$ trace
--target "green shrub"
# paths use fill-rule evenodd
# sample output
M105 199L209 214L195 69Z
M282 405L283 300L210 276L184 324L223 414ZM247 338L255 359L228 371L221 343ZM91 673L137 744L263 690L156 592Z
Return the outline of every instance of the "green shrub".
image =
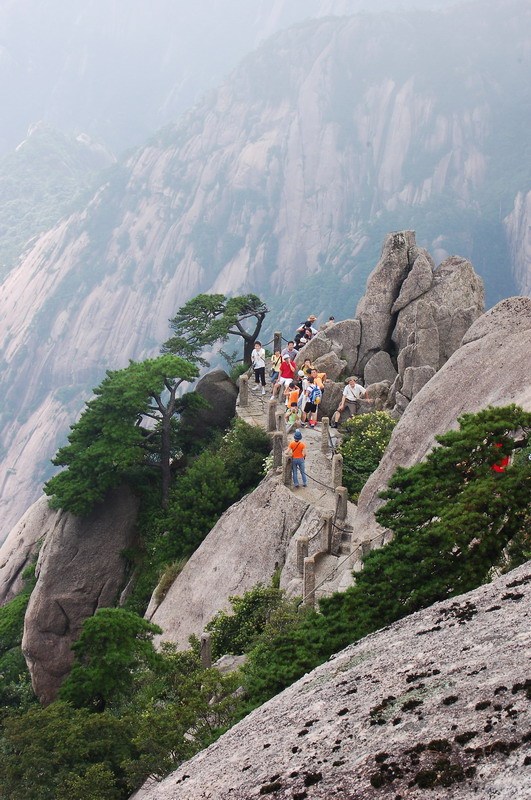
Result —
M76 655L72 670L62 685L59 697L77 707L84 707L102 712L111 701L116 704L134 688L137 673L155 666L159 658L153 646L153 635L162 633L161 629L136 614L120 608L102 608L84 622L81 634L72 647Z
M154 595L155 601L159 604L163 601L178 575L181 573L188 559L186 558L182 558L173 562L166 567L157 585Z
M369 477L378 466L389 441L396 422L390 415L382 411L371 412L371 413L355 415L346 422L344 428L344 437L338 451L343 455L343 480L352 500L357 501L360 492Z
M212 641L212 652L215 659L226 653L241 654L248 650L256 640L259 634L263 632L272 615L273 611L277 609L283 600L283 592L277 588L258 584L242 596L234 596L229 598L232 608L232 614L222 611L218 612L206 626L206 630L211 633Z
M523 430L523 445L529 445L531 433L531 415L511 405L505 408L490 408L477 414L465 414L459 420L459 429L437 437L438 444L423 462L407 469L398 468L383 495L388 501L376 514L379 523L393 530L394 538L389 544L368 554L352 588L321 601L319 614L311 614L267 641L261 640L250 653L244 669L248 694L252 705L262 702L351 642L435 602L473 589L488 580L494 569L516 566L530 550L531 520L531 460L519 454L503 474L494 472L492 466L511 453L515 445L511 432Z

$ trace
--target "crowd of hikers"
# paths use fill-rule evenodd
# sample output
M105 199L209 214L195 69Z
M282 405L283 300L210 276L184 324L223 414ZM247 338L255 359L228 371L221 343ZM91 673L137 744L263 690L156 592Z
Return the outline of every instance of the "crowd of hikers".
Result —
M288 342L284 349L275 351L271 357L270 371L271 387L271 400L284 400L286 407L286 422L288 430L297 427L315 427L317 423L317 409L322 397L327 373L319 373L308 357L299 370L296 365L296 359L300 349L317 333L314 324L316 317L312 315L297 328L294 338ZM266 394L266 353L260 342L256 341L251 359L255 377L255 385L250 391L261 391L262 395Z
M325 389L326 373L318 371L309 357L297 369L296 360L299 352L318 332L314 326L316 318L313 314L297 328L294 336L282 350L275 350L270 360L271 400L284 401L286 407L285 418L287 432L294 431L293 440L289 443L288 452L292 459L292 469L294 488L299 488L298 472L302 481L302 485L306 487L307 479L304 467L305 451L301 429L306 427L315 428L317 424L319 406ZM343 411L347 410L350 416L357 413L360 399L371 401L368 397L365 388L357 383L357 378L353 376L348 379L342 394L341 401L331 420L332 427L336 427ZM260 341L256 341L251 356L252 365L254 372L255 384L250 391L261 391L262 396L266 394L266 353ZM335 323L334 317L330 317L327 323L322 327L327 328Z

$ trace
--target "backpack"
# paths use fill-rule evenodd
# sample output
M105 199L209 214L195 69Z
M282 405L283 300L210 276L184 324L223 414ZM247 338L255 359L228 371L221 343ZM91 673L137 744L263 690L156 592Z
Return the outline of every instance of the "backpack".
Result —
M317 406L321 402L321 398L322 394L319 387L314 385L310 393L309 397L309 401Z

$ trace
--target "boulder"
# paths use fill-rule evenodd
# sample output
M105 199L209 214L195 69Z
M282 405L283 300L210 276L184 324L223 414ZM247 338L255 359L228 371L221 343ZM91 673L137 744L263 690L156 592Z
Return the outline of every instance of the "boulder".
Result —
M415 258L411 270L405 279L401 287L399 296L391 308L391 314L395 314L407 305L424 294L431 288L433 281L432 266L425 254L420 254ZM411 260L412 250L408 254L408 260Z
M84 519L62 510L54 517L39 555L36 572L37 582L31 596L25 618L22 648L31 676L33 689L41 702L47 704L53 701L64 678L69 672L73 658L71 647L78 637L85 619L94 614L97 609L115 605L125 581L127 567L123 552L134 545L138 502L126 486L109 493L108 499Z
M136 800L243 800L260 797L303 798L310 800L400 798L444 800L486 799L513 800L531 796L531 777L529 773L529 721L525 679L531 645L528 611L531 604L531 562L474 591L436 604L384 628L346 648L244 718L215 742L159 783L150 782L134 796Z
M43 496L32 505L10 532L0 548L0 605L6 604L22 590L24 582L22 576L25 568L36 560L39 548L48 532L54 528L58 516L61 512L50 509L47 497Z
M383 381L389 381L390 384L393 383L397 375L397 371L392 362L390 355L384 351L379 351L370 358L365 367L364 374L364 380L366 385Z
M339 358L335 352L330 352L318 358L313 364L320 373L324 372L330 380L335 381L344 373L347 367L347 362Z
M194 436L200 433L200 431L212 428L223 430L229 425L235 414L238 387L226 372L219 368L208 373L199 380L194 391L208 402L209 407L192 412L185 412L182 416L183 426Z
M368 480L359 497L355 525L365 531L368 539L382 532L374 518L374 513L383 501L378 496L398 465L408 467L422 460L434 445L436 435L441 434L456 426L458 417L466 412L475 413L490 405L499 406L515 403L531 412L531 300L527 298L512 298L510 302L505 300L477 320L469 334L471 341L461 346L413 398L409 404L403 390L395 391L395 404L404 412L392 435L390 442L378 468Z
M320 357L329 353L332 349L332 345L325 332L319 332L305 345L299 350L296 360L296 364L300 369L305 359L310 358L312 363Z
M258 583L269 583L276 569L284 565L288 545L292 537L304 523L304 517L309 504L271 477L266 479L253 491L225 512L199 547L190 558L159 606L152 599L145 616L161 627L163 632L157 641L169 641L187 649L190 635L200 636L205 626L219 610L230 610L230 596L241 595Z
M371 407L370 411L379 411L384 409L388 401L391 384L388 380L382 381L370 384L366 387L369 398L374 401Z
M372 354L380 350L389 350L393 327L392 307L400 292L401 287L409 272L408 250L415 245L415 234L412 230L388 234L384 242L381 258L368 279L366 293L359 303L355 315L361 324L361 340L358 354L357 371L362 373L366 363Z
M330 418L340 404L343 390L345 387L345 383L339 383L327 380L325 383L325 390L322 397L319 412L320 417L326 416Z
M405 369L403 377L403 382L401 391L404 396L410 400L414 397L435 374L435 368L428 366L421 367L409 367Z
M361 339L361 322L357 319L347 319L337 323L327 330L326 334L332 345L340 348L339 354L347 363L347 369L349 372L354 370L358 357L358 350Z

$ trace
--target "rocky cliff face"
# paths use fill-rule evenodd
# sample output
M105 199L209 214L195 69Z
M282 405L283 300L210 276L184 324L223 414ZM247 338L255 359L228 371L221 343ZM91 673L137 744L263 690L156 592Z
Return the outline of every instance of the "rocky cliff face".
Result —
M456 420L462 413L474 413L490 405L499 406L514 403L531 412L531 298L517 297L503 301L476 320L466 333L462 345L418 393L407 407L393 432L390 442L378 468L368 480L359 497L355 526L365 531L368 540L382 531L374 519L374 513L383 502L378 495L398 466L410 466L422 460L435 444L435 436L456 426Z
M529 704L528 655L530 646L531 570L530 563L471 593L432 606L350 646L245 718L210 747L193 758L161 783L137 792L134 800L246 800L263 796L307 800L399 798L446 800L468 800L476 797L509 800L527 797L531 791L529 771Z
M531 192L520 192L516 197L513 211L508 215L504 221L511 252L511 260L516 284L523 295L531 296Z
M50 469L48 461L65 437L65 430L106 368L123 367L128 359L153 355L168 335L167 321L182 303L200 291L255 292L290 310L278 323L305 315L309 301L329 306L339 316L351 317L385 232L402 227L405 215L439 261L449 252L469 253L478 221L474 210L500 162L489 155L505 142L496 103L501 94L521 109L522 82L531 50L526 48L528 5L520 0L511 0L501 9L463 10L458 17L432 15L332 18L300 25L262 45L220 89L116 168L89 204L42 236L0 287L0 371L3 387L0 510L6 533L37 494ZM496 257L497 291L506 296L506 286ZM467 55L466 81L458 65L464 51ZM503 113L504 126L513 123L512 106ZM481 53L470 50L470 40L482 41ZM484 79L485 73L498 75L496 85ZM441 76L440 64L455 64Z
M128 489L122 488L109 494L107 501L92 512L87 518L81 519L67 512L46 512L41 532L44 543L40 551L36 571L37 580L25 615L22 648L30 671L34 692L42 703L46 704L54 700L61 683L70 670L73 659L72 645L79 636L84 620L100 608L115 605L124 586L127 565L123 553L134 545L136 517L138 502ZM40 504L36 504L26 515L30 529L43 513Z
M416 245L415 231L404 231L388 234L383 246L381 258L368 279L366 292L358 306L355 319L327 326L299 351L297 362L300 367L308 356L318 369L325 372L331 381L336 381L341 374L356 374L370 390L369 394L392 410L395 416L400 416L410 401L459 347L468 328L484 312L484 296L483 285L470 262L458 256L447 257L437 268L428 251ZM321 412L330 416L335 410L342 387L327 386Z

